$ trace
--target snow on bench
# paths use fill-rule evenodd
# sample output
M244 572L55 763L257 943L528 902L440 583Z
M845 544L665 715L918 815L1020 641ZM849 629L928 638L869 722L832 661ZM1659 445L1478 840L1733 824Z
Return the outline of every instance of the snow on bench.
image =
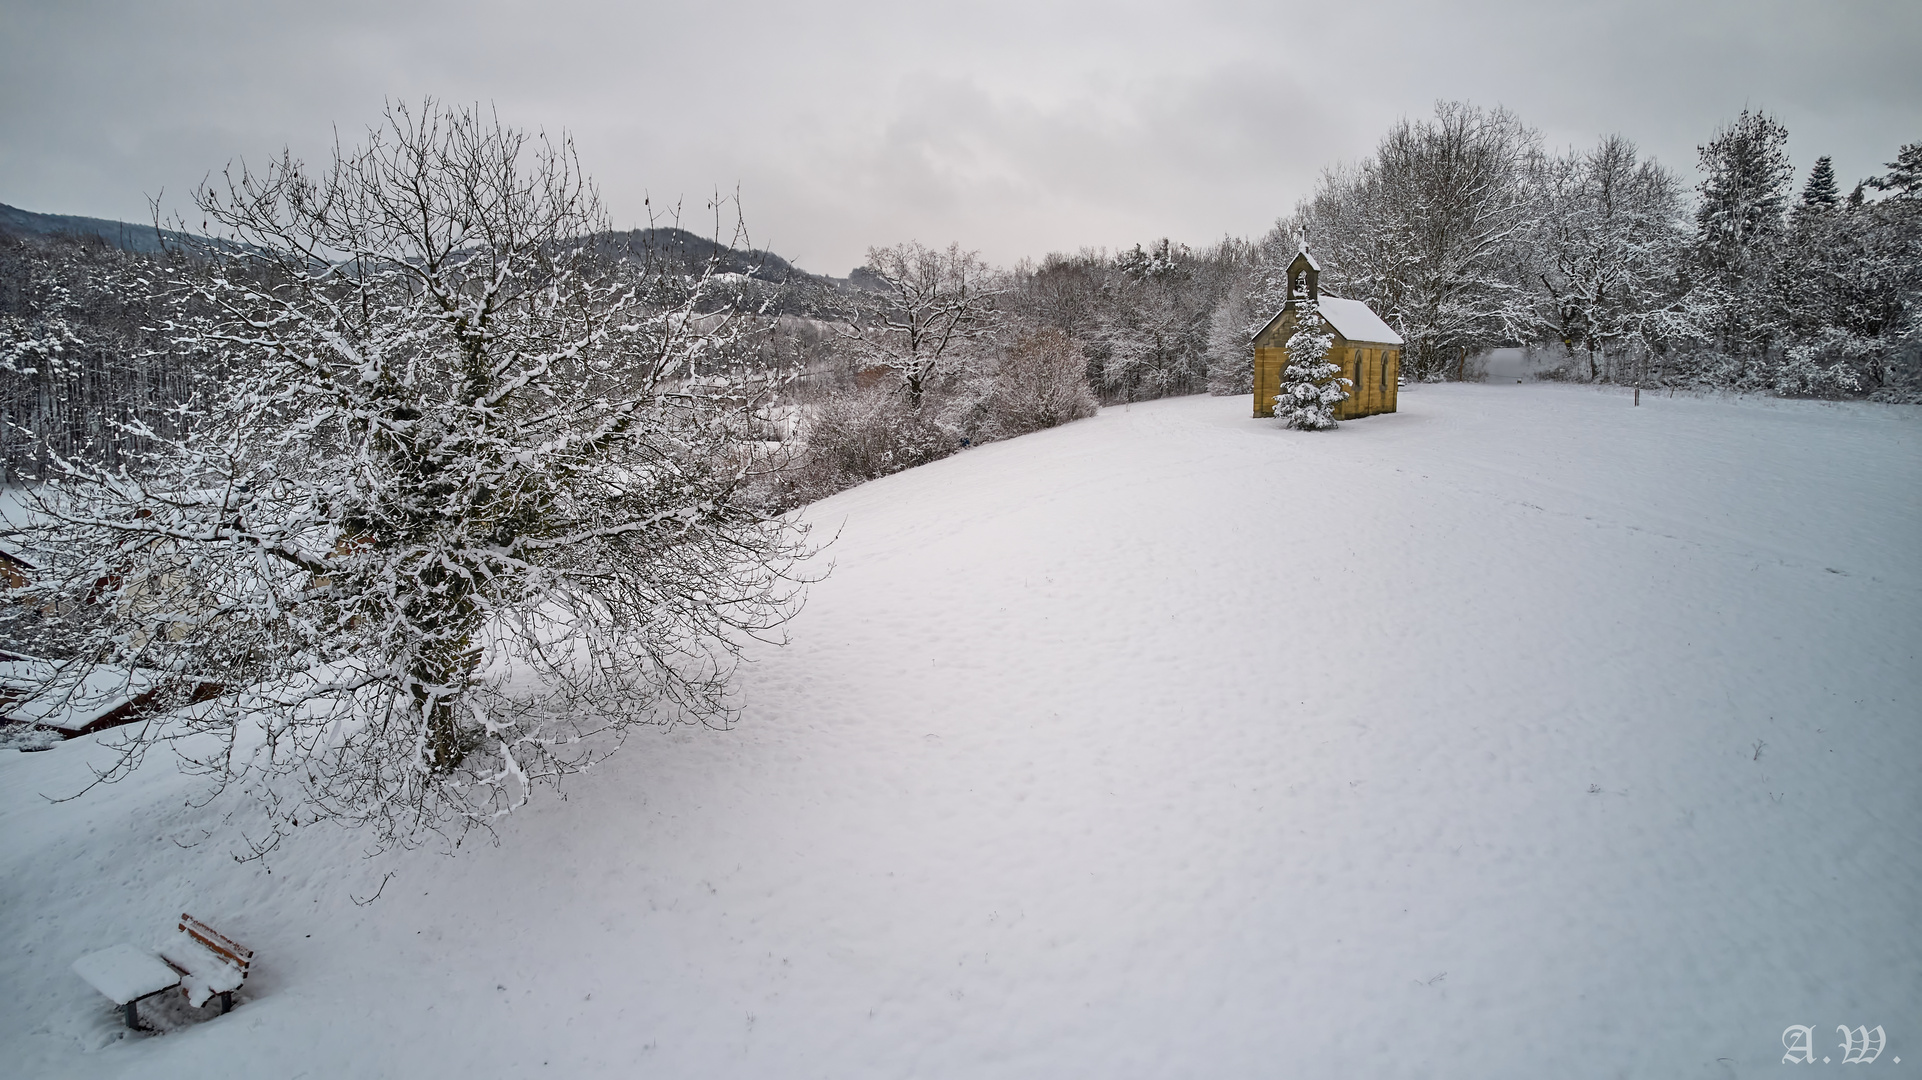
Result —
M191 1006L199 1008L217 993L222 999L221 1015L231 1011L234 992L245 982L254 953L183 912L176 936L158 949L159 956L126 943L83 956L73 964L73 970L105 996L124 1009L127 1027L138 1029L137 1002L177 986L181 988Z
M173 968L151 953L131 945L121 944L79 958L72 966L74 971L97 990L124 1009L127 1027L138 1028L137 1001L179 985L181 977Z
M183 912L177 937L159 950L162 958L183 972L182 987L192 1005L200 1008L212 994L222 995L222 1015L231 1010L233 992L245 981L254 953Z

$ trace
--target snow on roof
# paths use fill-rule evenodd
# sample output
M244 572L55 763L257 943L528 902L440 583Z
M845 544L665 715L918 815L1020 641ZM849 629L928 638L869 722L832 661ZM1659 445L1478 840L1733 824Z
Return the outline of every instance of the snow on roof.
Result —
M20 692L32 692L53 678L57 671L57 666L48 661L26 658L0 660L0 696L9 691Z
M26 569L33 569L34 565L27 557L26 547L21 541L20 534L15 532L0 532L0 559Z
M10 661L0 664L0 681L11 686L41 680L34 694L23 701L14 702L4 719L80 733L117 711L144 698L160 684L157 674L143 669L128 669L103 665L78 673L61 673L48 680L46 670L32 668L36 661Z
M1298 249L1297 259L1306 259L1309 268L1319 273L1321 269L1317 261L1308 250L1304 242Z
M1404 343L1402 337L1371 310L1365 302L1341 298L1322 293L1318 301L1320 314L1343 337L1353 342L1399 345Z

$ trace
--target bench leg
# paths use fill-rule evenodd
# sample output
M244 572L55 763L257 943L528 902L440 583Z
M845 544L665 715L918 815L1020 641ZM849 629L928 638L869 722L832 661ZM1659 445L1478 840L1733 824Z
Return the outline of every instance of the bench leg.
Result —
M221 1015L225 1015L230 1012L233 1002L233 991L225 991L220 994L221 1000Z
M129 1000L123 1006L125 1022L127 1027L134 1030L140 1030L137 1014L137 1001Z

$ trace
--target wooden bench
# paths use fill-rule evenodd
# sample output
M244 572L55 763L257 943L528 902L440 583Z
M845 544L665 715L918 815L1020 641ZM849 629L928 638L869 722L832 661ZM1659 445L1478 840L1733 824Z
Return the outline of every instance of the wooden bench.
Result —
M182 913L176 935L158 950L158 956L130 945L120 945L82 957L73 964L74 971L124 1010L127 1027L139 1029L138 1002L178 986L192 1006L199 1008L215 995L220 996L222 1016L232 1009L234 992L247 979L254 953L188 914Z

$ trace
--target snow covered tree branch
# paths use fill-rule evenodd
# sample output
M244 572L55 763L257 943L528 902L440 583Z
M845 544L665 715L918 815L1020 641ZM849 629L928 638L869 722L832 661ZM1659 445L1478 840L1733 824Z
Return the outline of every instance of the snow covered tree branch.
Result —
M1682 335L1675 318L1682 295L1675 271L1686 250L1687 236L1683 230L1681 181L1656 162L1642 158L1631 140L1612 134L1588 151L1543 159L1537 163L1537 187L1543 207L1531 240L1541 298L1539 311L1543 331L1571 356L1584 356L1590 381L1611 377L1611 357L1635 349L1645 361L1647 346L1663 344Z
M873 317L855 322L850 340L867 359L896 373L910 407L916 410L935 379L946 374L965 347L992 334L995 299L999 294L990 269L977 253L964 251L956 243L941 251L911 242L884 248L869 248L866 273L881 286Z
M1532 299L1524 270L1524 244L1538 213L1526 166L1537 151L1538 135L1505 109L1484 110L1461 102L1440 102L1432 120L1403 120L1382 139L1373 155L1358 167L1327 173L1312 198L1298 208L1295 224L1304 230L1327 267L1327 283L1371 305L1408 340L1405 364L1420 379L1461 378L1461 358L1468 353L1526 337Z
M737 364L744 329L712 300L711 275L645 269L595 250L604 215L568 141L529 136L479 112L427 103L418 112L396 105L363 145L315 172L288 156L196 192L196 205L222 239L177 264L166 332L178 348L219 359L229 377L189 402L186 435L147 432L151 450L119 469L63 458L37 494L31 543L48 561L8 627L14 648L59 668L151 673L160 688L145 723L122 729L125 769L164 741L217 784L257 793L275 829L317 818L368 826L383 845L460 832L524 804L534 786L589 766L639 723L727 722L729 676L743 637L776 631L799 600L803 532L755 510L742 493L754 467Z

